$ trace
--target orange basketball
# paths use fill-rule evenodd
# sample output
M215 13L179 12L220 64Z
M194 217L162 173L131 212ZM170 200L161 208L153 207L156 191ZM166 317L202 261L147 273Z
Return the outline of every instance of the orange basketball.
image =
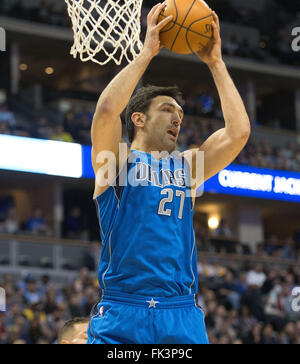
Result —
M161 31L160 36L161 44L173 52L181 54L188 54L195 53L207 45L213 34L212 21L213 21L212 12L208 5L203 0L166 0L167 5L161 13L159 17L159 21L168 16L173 15L172 21Z

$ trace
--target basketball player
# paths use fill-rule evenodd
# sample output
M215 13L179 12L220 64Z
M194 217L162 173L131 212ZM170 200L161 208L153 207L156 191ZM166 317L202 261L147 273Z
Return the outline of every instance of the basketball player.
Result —
M87 340L87 329L89 321L89 318L75 318L66 322L62 328L61 329L58 336L58 343L61 344L86 344Z
M250 133L250 123L241 98L229 75L222 59L219 21L217 15L213 12L213 41L197 55L206 63L213 77L220 96L226 126L212 135L198 148L184 152L178 157L170 155L165 158L156 158L151 151L173 153L183 119L179 89L150 86L142 88L132 97L134 91L151 61L160 51L159 31L172 19L167 17L158 24L158 17L165 4L156 4L148 15L148 27L143 50L138 57L115 77L100 96L92 126L92 158L96 179L94 197L98 211L103 246L98 278L105 295L98 306L98 313L91 319L88 330L88 344L208 344L202 309L196 306L195 297L198 287L196 245L193 227L193 210L195 199L190 192L198 188L203 181L197 180L191 185L191 176L196 175L195 154L200 151L204 152L204 180L209 179L230 164L245 146ZM120 115L127 106L126 120L131 149L127 151L129 158L120 155L119 147L122 129ZM118 173L116 181L110 180L108 184L102 183L109 174L102 171L109 165L110 169L116 165ZM127 185L119 183L125 177Z

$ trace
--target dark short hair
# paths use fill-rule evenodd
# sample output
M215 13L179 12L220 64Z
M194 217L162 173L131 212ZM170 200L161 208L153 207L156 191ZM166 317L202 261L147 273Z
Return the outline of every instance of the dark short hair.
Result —
M177 86L163 87L151 85L139 88L136 93L132 96L128 104L126 111L126 123L129 141L132 143L134 136L134 124L131 119L132 113L138 112L146 114L148 111L150 106L153 99L159 96L168 96L174 98L179 105L183 105L182 93Z
M69 334L74 328L76 325L81 324L88 324L88 323L90 319L87 317L78 317L71 319L65 323L61 329L59 330L58 337L58 343L61 343Z

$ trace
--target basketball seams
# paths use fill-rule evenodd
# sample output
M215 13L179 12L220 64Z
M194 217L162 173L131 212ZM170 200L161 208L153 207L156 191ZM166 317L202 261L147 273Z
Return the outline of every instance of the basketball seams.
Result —
M186 42L189 48L192 52L193 53L195 54L195 52L192 48L188 39L188 36L189 32L194 32L190 29L189 29L192 25L201 20L208 18L213 15L211 15L206 17L205 17L201 19L198 19L191 23L189 27L187 29L185 37L186 38ZM206 38L211 39L211 37L206 36L199 33L196 33L199 35ZM199 41L198 41L201 46L204 47L204 45Z
M190 24L188 24L188 18L192 10L197 2L197 0L193 0L187 12L182 21L182 24L179 24L178 21L179 12L178 7L176 0L173 0L174 7L173 12L175 9L176 15L176 19L172 20L172 26L168 29L161 32L162 33L167 33L171 31L176 34L169 48L172 52L179 38L185 37L186 45L191 52L191 53L195 53L192 48L188 36L189 32L205 39L209 40L212 38L195 30L191 29L193 25L204 20L212 17L212 14L207 15L195 20ZM164 14L160 14L162 18L166 18L168 16ZM201 47L204 47L203 43L199 41L198 42ZM185 31L185 36L180 32L184 29ZM177 26L179 28L177 31L173 28ZM204 33L206 31L203 29ZM184 25L187 24L188 26Z
M212 17L212 15L208 15L208 16L198 19L194 20L189 26L190 27L184 28L187 30L187 34L189 31L195 33L200 36L204 37L208 39L210 39L213 37L209 37L201 33L199 33L190 29L192 26L194 24L198 22L208 18L211 17Z
M212 38L204 35L203 34L191 29L190 28L183 25L182 28L200 36L204 37L208 39L210 39ZM161 31L161 33L165 33L171 30L176 25L180 27L181 25L179 23L172 21L173 22L173 26L167 30L163 31ZM212 15L211 15L195 20L191 25L195 23L196 22L203 20L207 18L212 17ZM161 16L166 18L168 16L164 15L161 15Z
M186 40L186 42L189 48L193 54L196 54L194 50L192 48L188 39L188 31L187 31L185 36ZM204 48L204 46L199 40L199 44Z
M178 25L177 23L178 15L178 11L177 7L176 0L173 0L176 13L176 17L175 21L171 21L173 22L173 25L168 29L164 31L161 31L161 33L164 33L169 31L174 28L174 26L177 24ZM160 16L164 17L164 18L168 17L166 16L161 13Z
M180 25L180 28L177 33L175 37L170 50L172 51L173 48L179 35L179 34L181 31L185 22L193 7L196 1L197 0L194 0L187 13L183 20L182 25Z
M192 25L197 22L199 22L208 18L212 17L212 14L211 14L209 15L208 15L204 17L194 20L188 27L184 26L184 22L183 24L183 28L188 29L186 30L192 31L192 30L189 29L191 26ZM203 36L209 39L211 38L204 35L201 33L199 33L195 31L193 31L195 33L199 35ZM185 20L186 22L186 19Z

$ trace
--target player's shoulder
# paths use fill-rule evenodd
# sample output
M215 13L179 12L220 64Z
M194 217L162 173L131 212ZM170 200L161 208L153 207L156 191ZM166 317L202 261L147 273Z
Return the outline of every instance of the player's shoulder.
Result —
M118 185L118 179L123 170L128 164L128 159L131 153L131 151L125 142L122 140L124 148L119 148L119 153L115 154L115 158L108 158L104 155L99 158L102 163L100 168L95 168L95 157L93 157L93 164L95 175L95 185L93 198L94 200L105 193L110 187Z

